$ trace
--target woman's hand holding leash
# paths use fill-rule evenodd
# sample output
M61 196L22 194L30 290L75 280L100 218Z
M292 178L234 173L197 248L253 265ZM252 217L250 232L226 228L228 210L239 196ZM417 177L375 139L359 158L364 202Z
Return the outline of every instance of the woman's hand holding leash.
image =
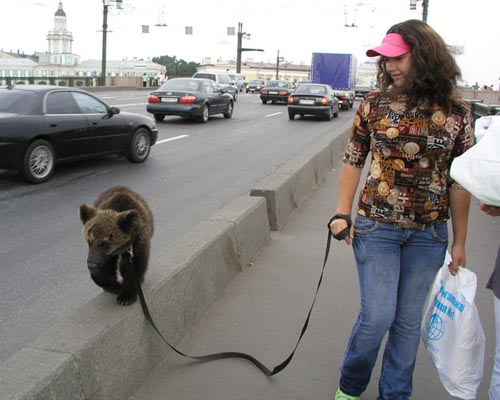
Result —
M344 214L335 214L330 220L328 225L330 230L332 233L334 238L340 241L343 240L349 245L351 244L354 236L354 229L352 225L352 221L350 215Z

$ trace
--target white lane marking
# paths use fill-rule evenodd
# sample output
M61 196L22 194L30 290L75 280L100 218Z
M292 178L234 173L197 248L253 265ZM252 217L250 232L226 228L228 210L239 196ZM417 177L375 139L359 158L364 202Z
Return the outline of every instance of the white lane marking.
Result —
M275 113L270 114L264 116L266 117L269 117L282 114L282 112L277 112Z
M144 105L148 103L144 102L142 103L137 103L123 104L119 104L113 106L118 107L135 106Z
M156 142L156 144L160 144L163 143L180 139L190 136L188 135L181 135L179 136L178 136L162 140Z

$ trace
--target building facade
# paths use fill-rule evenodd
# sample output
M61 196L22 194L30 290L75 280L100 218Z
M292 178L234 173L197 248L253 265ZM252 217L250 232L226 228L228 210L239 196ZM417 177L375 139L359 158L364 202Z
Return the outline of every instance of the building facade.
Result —
M261 79L268 81L273 79L288 80L297 83L301 81L308 81L310 78L310 66L305 64L279 63L281 64L249 61L244 61L241 65L241 73L244 77L244 81L247 83L254 79ZM210 60L204 60L207 62L197 68L199 72L208 71L222 71L231 73L235 73L236 69L236 61L210 63Z
M93 76L100 75L102 60L87 60L80 62L80 57L73 53L73 35L66 27L66 14L63 9L63 5L61 0L54 15L53 29L47 33L48 50L44 52L37 52L33 55L0 51L0 85L15 84L52 84L62 86L89 86L94 85ZM162 65L146 60L125 60L120 61L112 60L106 60L106 86L142 86L142 78L144 74L152 79L166 70Z

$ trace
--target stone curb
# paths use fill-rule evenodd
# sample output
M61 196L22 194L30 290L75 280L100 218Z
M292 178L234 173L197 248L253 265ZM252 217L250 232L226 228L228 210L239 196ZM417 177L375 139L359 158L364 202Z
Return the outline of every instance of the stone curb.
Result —
M267 203L269 222L271 230L278 231L283 227L291 213L296 209L300 207L322 181L326 175L336 164L343 154L347 139L347 131L332 138L326 137L305 150L262 180L256 188L252 189L250 195L264 197Z
M325 138L306 149L263 180L257 189L253 189L250 196L239 197L170 245L159 266L150 268L144 287L145 296L154 319L158 327L174 346L183 338L200 317L215 301L234 277L247 266L271 238L270 231L282 227L291 213L302 204L334 166L344 149L347 132L342 132ZM129 307L115 307L113 295L101 293L66 319L57 323L41 335L29 346L22 349L0 365L0 400L52 399L59 400L101 400L125 399L142 380L170 351L144 319L139 303Z

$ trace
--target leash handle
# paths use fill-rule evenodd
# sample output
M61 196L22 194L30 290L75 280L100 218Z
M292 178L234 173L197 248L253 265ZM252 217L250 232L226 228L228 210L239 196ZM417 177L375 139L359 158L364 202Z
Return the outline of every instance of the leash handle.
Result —
M271 370L254 357L245 353L235 352L224 352L198 356L191 356L177 349L176 347L169 343L157 327L151 315L144 296L142 289L133 270L132 272L134 277L133 282L138 295L143 313L146 319L160 337L173 351L182 356L194 360L203 362L231 358L238 358L246 360L252 363L265 375L270 377L277 374L286 368L293 358L298 347L308 327L310 319L322 282L331 244L331 239L333 235L328 225L328 232L327 241L322 269L314 297L298 339L290 355L281 363L277 365Z
M347 214L336 214L329 220L328 224L328 228L330 231L330 224L334 221L338 219L342 219L347 222L347 227L342 230L336 234L331 233L335 239L339 241L343 240L347 236L349 235L352 224L351 216Z

